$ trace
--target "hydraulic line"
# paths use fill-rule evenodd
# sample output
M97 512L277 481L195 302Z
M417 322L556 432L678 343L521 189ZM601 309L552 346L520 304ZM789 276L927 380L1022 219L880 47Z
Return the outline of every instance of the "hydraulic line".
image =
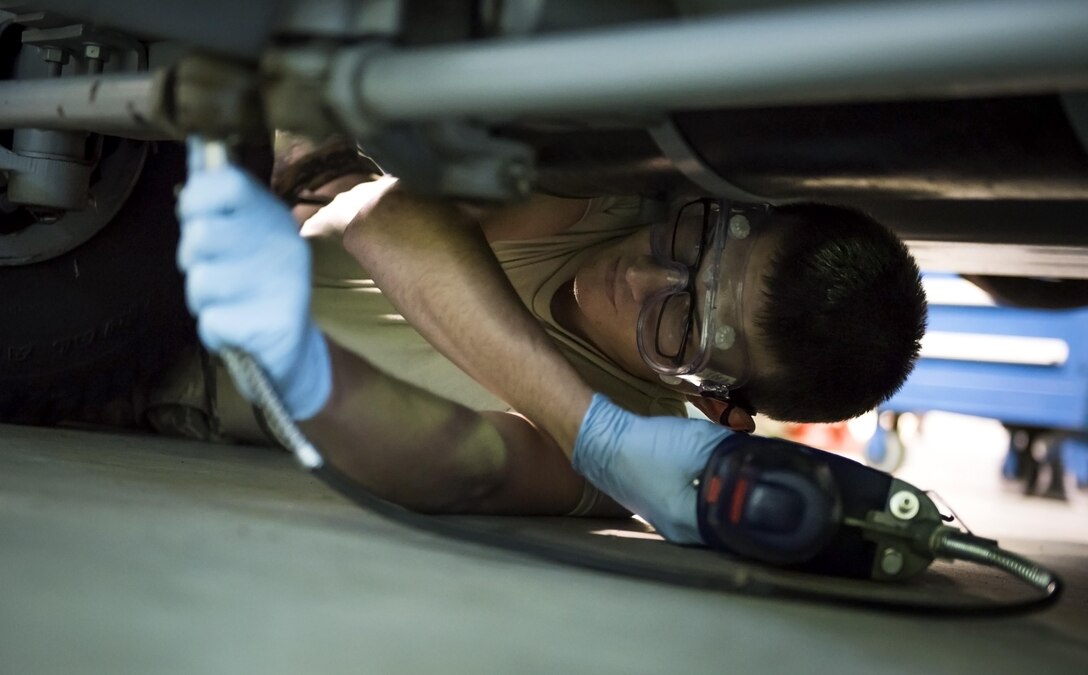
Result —
M929 546L931 552L939 556L974 562L1003 570L1030 585L1048 594L1060 594L1062 587L1060 579L1052 572L1023 557L999 548L994 541L985 539L947 527L942 527L935 532Z
M221 350L219 354L236 384L253 395L263 414L266 425L277 441L292 453L303 467L313 471L321 468L324 464L323 458L317 450L308 440L294 422L260 365L250 355L238 348L228 347Z

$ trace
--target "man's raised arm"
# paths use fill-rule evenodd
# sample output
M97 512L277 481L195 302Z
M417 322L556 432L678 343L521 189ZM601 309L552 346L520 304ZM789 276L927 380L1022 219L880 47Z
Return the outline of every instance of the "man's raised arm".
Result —
M582 420L590 404L592 392L558 350L537 321L530 315L501 269L478 223L452 202L407 194L388 178L377 194L364 185L368 198L344 234L344 247L360 261L401 314L435 347L485 387L532 420L552 436L569 457ZM570 209L548 212L553 217L571 219Z
M554 442L520 416L502 412L480 413L400 381L325 338L310 317L310 252L285 206L244 172L230 166L194 172L180 196L178 209L183 228L177 261L186 274L187 302L197 319L200 338L213 352L228 345L248 351L268 373L286 407L329 462L351 478L383 497L422 511L543 514L559 515L570 511L580 499L584 482Z
M695 523L693 479L701 471L711 449L730 432L714 424L669 418L643 418L622 410L604 396L591 391L521 301L496 259L479 224L450 202L417 197L400 191L391 180L364 199L344 235L344 246L362 263L401 314L443 353L482 384L546 430L570 458L574 469L625 507L646 518L670 539L688 543L701 541ZM585 213L585 202L540 197L528 203L491 214L490 225L517 239L566 231Z
M571 467L628 508L645 517L672 541L699 542L692 482L715 445L730 432L708 423L662 418L643 418L622 410L597 393L587 402L558 401L553 410L560 427L585 404L584 417L575 422L570 464L550 437L514 414L480 414L400 382L325 340L309 315L310 257L285 206L239 169L226 167L194 172L178 200L183 232L177 260L186 274L187 301L198 320L199 337L213 351L229 345L247 351L265 368L292 416L300 421L327 459L357 481L388 498L421 510L536 513L558 513L560 504L570 507L582 483ZM494 345L503 360L525 355L533 365L563 358L519 303L521 311L475 323L455 319L447 333L440 314L430 330L446 334L451 344ZM518 302L497 266L477 267L490 253L485 244L478 251L432 238L413 239L410 232L401 232L413 245L449 253L433 261L449 273L425 280L474 279L475 297L489 300L504 292ZM562 395L569 376L552 379L546 375L544 384L530 384L505 398L531 405L535 395ZM427 269L419 259L406 272L420 274ZM492 334L474 342L481 326ZM492 270L480 280L479 270Z

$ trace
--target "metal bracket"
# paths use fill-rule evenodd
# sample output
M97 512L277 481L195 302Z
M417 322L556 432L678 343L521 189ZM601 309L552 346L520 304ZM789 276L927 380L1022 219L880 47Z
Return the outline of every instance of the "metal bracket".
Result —
M44 50L54 49L66 52L62 63L67 63L67 52L84 64L83 73L100 73L107 62L117 62L120 54L128 54L135 62L129 61L129 67L122 63L118 69L124 71L145 71L148 66L148 56L146 47L139 40L114 31L104 30L87 23L77 23L65 25L36 27L32 25L24 30L21 37L22 43L27 46L34 46ZM40 18L44 25L47 20L48 14Z
M525 198L531 192L535 179L533 149L521 143L493 137L484 129L463 122L445 121L426 124L400 125L387 127L360 141L364 151L381 166L395 175L415 190L427 193L490 200L513 200Z
M884 509L870 511L864 519L844 518L843 524L861 529L865 539L874 543L876 547L876 554L871 574L873 579L882 580L906 579L923 571L933 561L933 555L928 555L926 546L934 530L945 526L938 509L929 497L906 482L893 478L889 487L888 495Z
M5 171L21 172L31 170L33 160L10 150L0 145L0 170Z

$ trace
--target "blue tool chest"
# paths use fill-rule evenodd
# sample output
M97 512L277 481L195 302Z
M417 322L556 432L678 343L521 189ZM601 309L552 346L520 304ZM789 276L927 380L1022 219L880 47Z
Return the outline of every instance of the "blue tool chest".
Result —
M928 326L921 359L901 390L880 408L900 412L920 412L938 410L994 418L1011 424L1069 430L1088 430L1088 308L1069 310L1036 310L984 305L939 304L931 301Z
M1073 472L1079 485L1088 486L1088 308L1061 310L1041 310L996 306L984 293L955 275L927 275L925 279L930 302L928 326L920 360L901 390L879 408L882 413L924 413L928 411L943 411L997 419L1010 428L1020 427L1046 431L1063 446L1060 450L1066 469ZM902 461L903 446L893 426L890 430L880 426L866 448L866 460L881 468L891 471ZM1007 463L1005 474L1011 477L1016 467Z

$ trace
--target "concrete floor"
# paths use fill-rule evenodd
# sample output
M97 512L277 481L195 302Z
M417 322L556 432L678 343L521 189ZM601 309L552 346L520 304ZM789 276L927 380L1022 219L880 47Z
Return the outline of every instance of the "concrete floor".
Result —
M939 619L671 587L574 569L438 538L385 521L348 503L293 466L287 455L264 449L206 445L145 437L0 426L0 672L5 673L489 673L975 673L1088 673L1088 545L1031 540L1016 546L1064 572L1070 584L1065 600L1049 612L1011 619Z

